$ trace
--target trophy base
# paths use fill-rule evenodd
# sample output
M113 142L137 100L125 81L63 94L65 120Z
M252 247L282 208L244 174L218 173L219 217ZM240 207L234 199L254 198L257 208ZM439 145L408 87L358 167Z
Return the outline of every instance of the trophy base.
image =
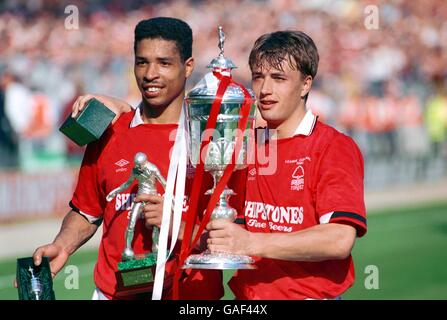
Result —
M117 279L117 291L116 293L117 297L142 293L146 292L150 293L153 289L154 278L157 256L153 253L149 253L149 254L137 256L134 260L123 261L118 264L118 270L115 274Z
M254 260L250 257L245 255L240 255L225 253L212 253L206 250L206 252L199 254L190 255L186 260L184 266L182 266L182 269L215 269L219 270L236 269L256 269L254 264Z

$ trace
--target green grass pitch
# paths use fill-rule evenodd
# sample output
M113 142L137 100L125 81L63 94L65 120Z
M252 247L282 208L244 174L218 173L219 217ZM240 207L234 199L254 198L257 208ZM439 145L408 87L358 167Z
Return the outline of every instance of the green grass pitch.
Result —
M356 281L353 287L342 296L346 299L447 299L447 203L441 203L417 207L405 208L376 212L368 216L368 232L364 238L358 239L353 251L356 273ZM96 256L96 251L84 250L76 253L71 257L65 268L56 278L54 282L55 295L58 300L69 299L90 299L94 288L93 279L93 269ZM16 259L0 261L0 299L18 299L17 290L12 287L16 265ZM378 273L377 282L378 288L368 288L366 284L371 283L371 279L368 266L372 266ZM79 273L79 284L77 289L71 277L73 271L68 266L76 266ZM232 295L227 286L225 299L233 299ZM232 272L225 272L226 281L231 277Z

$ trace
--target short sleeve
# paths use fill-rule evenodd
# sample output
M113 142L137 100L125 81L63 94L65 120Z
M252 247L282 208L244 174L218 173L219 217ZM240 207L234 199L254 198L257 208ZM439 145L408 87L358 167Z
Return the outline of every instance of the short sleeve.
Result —
M98 178L98 163L100 155L99 142L95 142L88 145L86 149L79 173L77 183L70 205L74 210L84 215L91 222L102 217L105 207L105 196L101 190Z
M366 213L364 201L364 164L362 155L358 147L352 139L342 134L337 134L323 153L317 172L316 197L316 213L321 224L326 223L340 223L350 225L357 229L357 235L360 237L364 235L367 229L366 222Z

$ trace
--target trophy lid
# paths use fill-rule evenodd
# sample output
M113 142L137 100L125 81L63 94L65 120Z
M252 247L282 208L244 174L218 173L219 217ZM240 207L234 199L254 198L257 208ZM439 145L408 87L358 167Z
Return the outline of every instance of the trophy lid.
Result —
M212 72L226 73L231 73L232 69L236 68L236 65L228 58L224 56L224 49L225 35L220 25L218 29L219 38L219 42L218 46L220 50L219 56L213 59L207 67L213 70L209 72L202 78L188 94L186 98L189 103L206 103L214 101L219 83L219 79ZM223 97L223 103L243 103L245 99L242 89L238 86L231 83L227 88ZM251 96L254 100L255 96L252 90L248 89Z

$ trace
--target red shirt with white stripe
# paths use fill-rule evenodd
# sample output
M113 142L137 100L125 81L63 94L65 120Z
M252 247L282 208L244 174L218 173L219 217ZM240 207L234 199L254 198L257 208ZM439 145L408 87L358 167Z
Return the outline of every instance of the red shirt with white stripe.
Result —
M99 141L89 144L86 150L80 171L77 185L70 205L90 220L103 219L103 233L94 274L94 280L97 287L110 299L116 297L116 282L115 273L125 245L125 231L127 227L130 209L134 197L138 188L137 180L126 190L118 194L115 199L110 202L105 201L106 196L110 191L124 183L129 178L134 164L133 160L137 151L146 153L148 160L157 166L163 176L167 177L169 165L169 155L174 143L177 124L144 124L138 111L130 112L122 115L116 123L106 131ZM223 296L222 273L217 270L188 270L188 277L184 278L180 286L180 299L219 299ZM151 231L145 227L144 219L138 219L135 228L133 247L135 254L142 254L151 251ZM189 194L192 184L193 169L189 168L187 174L186 194ZM172 276L177 266L174 260L167 263L166 272ZM213 185L209 176L207 183L202 186L202 194ZM205 210L207 202L207 197L202 197L199 210ZM235 196L233 204L242 208L243 202ZM159 194L165 193L162 187L157 181L157 187ZM170 293L165 291L165 298L170 298ZM241 176L235 176L233 180L237 182Z
M269 141L264 138L258 139L257 149L273 147L276 142L277 158L272 157L268 163L257 160L255 164L248 168L245 210L245 227L252 232L296 232L322 223L338 223L349 224L356 228L358 236L363 236L366 231L366 215L364 201L363 183L364 165L361 152L353 140L333 128L318 121L309 110L298 127L293 137ZM330 260L319 262L310 262L290 261L262 258L256 258L257 270L239 270L229 283L237 299L318 299L335 298L347 290L354 283L354 266L351 256L343 260Z

